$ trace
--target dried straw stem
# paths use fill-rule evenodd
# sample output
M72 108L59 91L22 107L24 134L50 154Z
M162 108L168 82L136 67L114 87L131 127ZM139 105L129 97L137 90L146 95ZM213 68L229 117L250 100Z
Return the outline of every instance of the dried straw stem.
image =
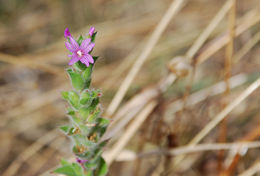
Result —
M151 101L140 113L136 118L129 126L124 133L120 138L118 141L107 154L106 156L105 154L105 158L109 166L111 164L120 152L128 142L135 133L139 128L148 116L152 111L155 106L156 106L157 102L155 101Z
M143 64L150 54L152 50L165 30L171 20L178 12L184 4L185 0L173 0L173 1L169 8L164 15L157 26L156 27L142 52L136 60L136 61L129 72L127 76L121 85L119 89L114 97L111 102L106 112L107 116L111 116L116 110L123 98L133 80L136 76Z
M2 176L11 176L15 175L15 174L18 170L23 162L30 158L32 156L37 152L45 145L49 143L56 138L58 134L56 129L49 132L43 136L38 139L38 140L28 147L13 161L3 173Z
M260 86L260 78L259 78L254 82L245 90L233 101L228 105L219 113L213 118L213 120L208 123L194 138L190 141L188 145L192 147L199 143L205 136L221 122L227 115L228 114L238 105L246 98L255 90ZM176 158L175 159L175 164L179 164L184 158L185 157L184 155Z

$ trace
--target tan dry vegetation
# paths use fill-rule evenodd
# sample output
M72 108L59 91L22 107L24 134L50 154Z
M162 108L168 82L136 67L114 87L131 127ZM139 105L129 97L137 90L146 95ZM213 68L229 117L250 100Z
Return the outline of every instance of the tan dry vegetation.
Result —
M101 56L94 70L93 87L102 88L104 96L102 98L105 117L111 118L111 124L104 138L110 139L104 155L110 167L110 175L136 175L208 175L239 175L244 176L253 175L259 172L259 162L260 114L259 110L260 80L259 39L260 3L256 0L245 1L239 0L167 0L163 1L147 0L113 0L46 1L0 0L0 97L1 128L0 139L0 174L6 176L16 176L51 175L50 171L56 167L61 157L70 158L73 162L69 142L56 127L67 122L64 108L67 104L61 99L60 91L70 89L69 80L64 71L68 60L66 56L67 52L64 46L63 31L68 26L74 36L87 33L89 27L93 25L99 31L94 53Z

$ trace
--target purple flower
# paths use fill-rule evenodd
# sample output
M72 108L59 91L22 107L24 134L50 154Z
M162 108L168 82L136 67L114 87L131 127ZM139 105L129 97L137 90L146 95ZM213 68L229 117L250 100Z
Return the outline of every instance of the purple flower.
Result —
M71 37L71 35L68 28L66 28L64 32L64 36L65 38L70 37Z
M76 161L80 164L83 164L87 162L88 162L88 160L84 160L77 158L76 157Z
M92 64L94 63L94 59L93 58L89 53L93 48L95 45L96 44L92 43L90 38L83 40L80 46L79 45L72 36L69 36L69 38L70 44L69 42L65 42L65 45L70 52L72 52L72 54L67 56L71 57L71 60L69 61L69 65L72 65L77 62L80 61L88 67L90 62Z
M89 36L92 36L94 34L95 28L94 27L90 27L89 34Z

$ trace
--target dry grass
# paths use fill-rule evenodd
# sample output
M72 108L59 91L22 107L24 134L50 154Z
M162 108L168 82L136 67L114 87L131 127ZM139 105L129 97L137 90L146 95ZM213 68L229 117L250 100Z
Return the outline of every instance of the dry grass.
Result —
M68 26L75 35L87 32L90 25L94 25L99 30L95 52L102 57L95 68L93 80L94 86L102 89L104 95L102 99L106 117L111 118L111 125L103 139L111 139L104 154L110 166L110 175L154 175L234 175L249 176L259 172L259 114L259 88L260 83L259 40L260 5L258 0L244 1L235 0L223 1L188 0L158 1L153 0L133 1L107 1L101 0L75 1L35 1L27 2L15 0L7 1L0 1L0 71L1 93L0 174L5 176L50 175L50 171L57 165L61 157L71 158L70 145L61 132L57 131L57 126L66 123L65 110L65 102L61 101L60 91L70 89L69 82L64 71L67 61L63 37L63 29ZM220 128L216 128L223 119L226 119Z

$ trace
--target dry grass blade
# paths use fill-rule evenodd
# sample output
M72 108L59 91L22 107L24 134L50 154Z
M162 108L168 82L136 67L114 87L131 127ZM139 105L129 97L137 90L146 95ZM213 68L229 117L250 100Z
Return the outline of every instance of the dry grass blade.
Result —
M246 170L242 173L237 176L252 176L256 174L258 172L260 172L260 161L257 162L252 166Z
M199 144L192 147L190 146L185 146L179 147L169 150L163 150L159 149L145 152L137 154L137 153L128 150L124 150L117 156L116 161L131 161L141 157L148 157L160 155L164 155L168 154L173 156L177 156L179 155L196 153L200 152L224 150L230 150L241 152L247 149L258 148L260 147L260 143L259 141L256 141L252 142L244 142L224 143L215 143Z
M173 0L173 1L169 8L155 29L147 43L147 44L141 54L136 60L129 73L121 85L119 89L108 108L106 114L110 117L115 111L119 105L123 98L130 85L142 66L156 44L169 23L173 16L178 13L178 12L184 4L185 0Z
M60 96L57 92L59 91L57 90L62 90L66 89L67 85L64 84L56 89L51 90L37 97L30 99L29 99L26 101L21 105L11 111L9 111L5 114L2 115L6 117L8 118L6 118L0 122L0 126L4 126L10 118L12 118L23 115L29 111L31 111L39 108L56 100L59 98L60 98Z
M227 114L228 114L238 105L245 99L254 91L260 86L260 78L259 78L253 83L245 90L224 109L217 115L214 117L212 121L211 121L193 138L189 144L190 145L192 146L195 145L203 139L213 128L217 126L219 122L225 118Z
M247 53L259 42L260 38L260 31L256 33L242 48L235 54L234 58L234 62L238 62L241 58L243 58L246 53Z
M225 83L226 82L222 81L218 83L217 83L212 86L201 90L190 95L187 99L186 107L190 107L204 100L208 97L210 96L214 96L223 93L225 90ZM181 99L182 100L177 100L170 104L169 105L167 109L166 114L165 116L169 118L165 120L170 120L169 117L172 117L172 113L173 114L181 110L182 110L183 104L183 100ZM247 81L248 77L244 74L239 74L235 76L234 76L229 79L230 88L234 88L245 83Z
M113 162L116 157L124 147L131 138L139 128L151 112L156 105L158 103L155 101L151 101L140 113L136 118L129 126L124 133L120 138L118 141L107 154L108 155L104 156L109 166L112 162Z
M254 25L260 21L259 7L256 8L250 11L246 14L244 16L237 27L236 28L235 32L235 36L239 36L241 34L249 28ZM196 59L197 63L201 63L210 57L228 43L228 34L226 34L215 41L202 51L202 53L196 57Z
M260 78L259 78L254 82L245 90L233 101L229 104L218 114L213 118L213 120L208 123L194 138L190 141L188 145L190 146L194 146L200 142L206 135L222 121L226 116L228 114L238 105L245 99L254 91L260 86ZM179 164L184 158L184 155L176 158L175 159L175 164Z
M43 136L38 139L38 140L25 150L14 160L13 161L5 171L2 175L3 176L11 176L15 175L18 170L23 162L29 158L41 149L42 147L50 142L57 137L57 131L56 129L49 132Z
M194 56L204 43L212 32L223 18L231 7L232 5L232 0L228 0L219 11L202 33L197 39L192 46L187 52L186 56L188 59L192 59Z
M11 56L11 55L0 53L0 61L7 63L16 65L20 65L28 67L34 69L38 68L42 70L43 71L51 73L57 75L64 75L63 71L64 70L49 64L37 62L32 61L34 60L25 59L22 57Z
M232 6L229 12L228 25L228 43L226 47L225 54L224 76L224 78L226 85L226 89L224 93L224 96L228 97L230 92L230 85L228 80L230 79L234 52L234 39L235 33L234 35L235 30L236 14L236 0L232 0ZM220 143L226 142L227 134L228 133L226 117L226 118L223 119L220 125L219 131L219 135L218 140ZM224 151L219 151L218 156L218 170L223 170ZM223 107L227 106L226 102L223 102Z

